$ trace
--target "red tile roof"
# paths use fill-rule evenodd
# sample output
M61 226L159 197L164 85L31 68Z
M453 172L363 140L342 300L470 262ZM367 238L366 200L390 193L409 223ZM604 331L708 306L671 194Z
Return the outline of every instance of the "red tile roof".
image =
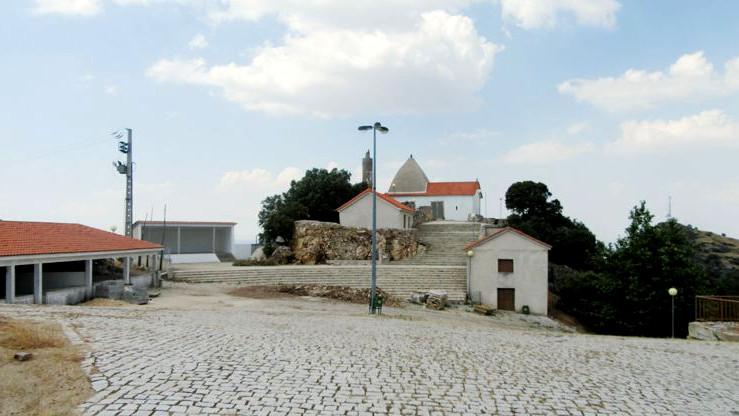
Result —
M505 227L483 238L473 242L469 243L464 246L463 250L468 250L500 236L508 232L513 232L537 244L542 246L547 249L551 249L552 246L541 241L515 228L511 227Z
M478 181L473 181L469 182L428 182L426 192L418 193L398 193L388 192L388 195L395 196L432 196L455 195L474 195L479 188L480 190L480 185Z
M10 221L0 221L0 257L51 254L81 253L136 250L161 249L160 245L144 241L137 240L98 229L78 224Z
M412 213L416 211L407 205L403 204L396 200L383 193L377 192L377 196L381 199L390 204L400 209ZM367 188L359 194L335 210L340 212L360 199L365 195L372 192L372 188Z
M166 225L193 225L216 226L220 225L227 226L236 225L236 222L222 222L200 221L167 221L166 220ZM165 223L164 221L152 221L148 220L146 221L137 221L133 224L135 225L139 224L144 225L164 225Z

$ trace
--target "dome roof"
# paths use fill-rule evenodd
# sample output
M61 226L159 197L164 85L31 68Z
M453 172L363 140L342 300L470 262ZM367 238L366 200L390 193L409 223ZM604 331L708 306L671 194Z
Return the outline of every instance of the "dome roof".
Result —
M403 164L396 174L390 186L389 193L412 192L418 192L422 193L426 191L429 180L419 165L412 156Z

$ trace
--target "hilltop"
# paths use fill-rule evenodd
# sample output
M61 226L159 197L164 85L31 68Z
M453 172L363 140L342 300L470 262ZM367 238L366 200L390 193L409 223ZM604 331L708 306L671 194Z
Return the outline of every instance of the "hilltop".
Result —
M691 226L687 226L686 230L694 242L696 250L695 255L695 260L704 266L710 275L712 282L717 288L718 292L715 294L732 295L739 294L739 240L729 237L724 234L718 234L708 231L700 230Z

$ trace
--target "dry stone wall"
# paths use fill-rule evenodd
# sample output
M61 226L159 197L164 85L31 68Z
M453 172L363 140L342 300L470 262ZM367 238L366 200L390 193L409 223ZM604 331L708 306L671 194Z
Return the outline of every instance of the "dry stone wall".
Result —
M311 221L295 221L292 249L297 264L320 264L336 260L369 260L371 251L371 230L357 227L347 227L334 223ZM425 250L424 246L418 243L417 230L377 229L377 246L380 259L393 261L411 257Z

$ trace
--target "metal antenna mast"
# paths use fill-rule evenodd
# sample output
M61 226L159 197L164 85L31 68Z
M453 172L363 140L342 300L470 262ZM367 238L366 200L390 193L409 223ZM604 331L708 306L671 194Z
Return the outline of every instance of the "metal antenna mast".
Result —
M126 175L126 187L125 210L125 235L131 237L132 237L133 202L133 172L132 149L132 129L126 128L127 136L127 142L119 141L118 146L119 151L127 155L127 161L124 165L121 161L113 163L119 173ZM114 135L117 138L122 138L122 134L118 133Z

